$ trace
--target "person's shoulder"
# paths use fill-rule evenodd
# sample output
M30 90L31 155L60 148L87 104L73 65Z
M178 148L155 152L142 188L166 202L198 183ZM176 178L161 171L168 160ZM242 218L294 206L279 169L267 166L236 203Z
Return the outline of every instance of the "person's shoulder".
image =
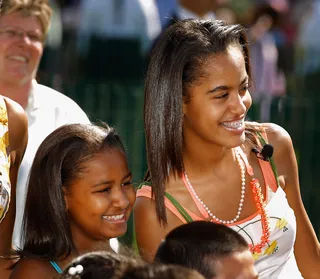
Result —
M50 278L49 274L54 274L54 272L53 268L47 260L37 259L21 259L15 266L11 274L10 279L23 279L44 278L42 277ZM43 275L45 274L46 276Z
M271 145L272 144L276 146L280 146L285 145L289 143L291 144L291 138L288 132L282 127L276 124L272 123L262 123L261 125L266 133L269 141Z
M272 123L265 123L261 124L264 129L265 133L266 133L268 142L274 147L274 158L277 159L277 158L282 160L284 157L288 156L288 154L292 152L293 148L293 145L291 137L287 131L282 127L276 124Z
M135 214L140 215L152 217L153 220L155 209L155 202L152 196L152 188L149 183L144 182L142 183L141 183L137 189L137 198L134 206L134 210Z
M53 100L54 104L53 105L60 103L62 103L59 105L69 104L70 106L70 104L78 106L74 100L62 93L54 89L44 85L40 84L36 84L36 89L35 91L36 97L47 102L52 102Z
M57 115L60 115L64 123L78 123L76 122L85 123L90 123L89 119L85 112L82 109L74 100L67 96L51 88L37 83L36 87L35 94L39 104L43 109L54 109Z
M8 117L14 119L14 121L18 121L20 124L21 120L22 122L27 120L25 112L21 105L20 105L16 102L6 97L2 96L3 100L4 99L7 111Z
M22 156L25 150L27 144L28 136L28 122L27 117L23 108L17 103L9 98L3 97L6 105L7 113L8 117L9 137L9 141L11 150L17 152L17 156Z

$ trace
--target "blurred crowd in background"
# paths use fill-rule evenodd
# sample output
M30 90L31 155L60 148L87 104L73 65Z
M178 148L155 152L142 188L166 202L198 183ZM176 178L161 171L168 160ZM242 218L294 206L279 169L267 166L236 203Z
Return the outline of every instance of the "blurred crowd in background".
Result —
M319 191L316 186L320 178L317 142L320 140L320 134L316 126L320 117L317 108L320 103L317 93L320 86L320 0L50 0L54 12L44 54L38 74L38 81L72 97L87 112L91 119L101 119L115 126L123 137L128 147L136 180L141 180L146 167L144 157L144 141L142 117L143 101L143 78L148 55L161 32L176 20L190 18L207 18L220 19L230 23L239 23L247 27L252 61L252 69L254 80L250 91L253 99L253 105L247 117L252 120L281 124L292 135L299 163L301 184L304 201L314 224L319 229L320 222L311 217L318 211L318 197Z
M252 93L255 102L270 102L270 97L283 96L296 86L294 76L306 76L319 72L320 64L320 38L317 34L317 27L320 22L320 1L314 0L244 0L240 1L230 0L110 0L103 1L91 0L50 0L54 11L51 27L46 45L45 54L42 60L39 76L45 83L48 78L54 77L57 87L62 79L64 83L74 83L81 79L91 80L95 82L103 82L112 80L125 79L143 78L144 62L153 44L162 31L174 20L188 18L210 18L221 19L229 23L240 23L246 26L250 37L255 87ZM259 118L263 121L270 121L270 114L264 107Z
M282 122L284 116L271 114L271 106L277 106L280 110L287 96L294 94L297 88L309 91L318 88L319 79L313 75L319 75L320 61L320 38L317 34L317 27L320 23L320 0L244 0L240 1L232 0L115 0L98 1L94 0L50 0L54 10L54 14L43 58L40 66L39 77L42 83L48 83L56 89L61 89L62 84L74 84L84 79L90 83L102 83L122 80L143 79L146 58L156 39L167 26L177 19L194 18L209 18L220 19L230 23L241 23L247 27L251 45L252 68L255 81L251 90L255 106L250 112L253 120Z

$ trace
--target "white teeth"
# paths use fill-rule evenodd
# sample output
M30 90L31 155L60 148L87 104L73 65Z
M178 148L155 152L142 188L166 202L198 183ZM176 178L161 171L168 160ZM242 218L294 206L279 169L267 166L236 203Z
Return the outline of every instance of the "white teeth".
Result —
M243 127L244 125L244 121L242 118L241 120L232 122L226 122L222 123L222 125L228 128L235 129L239 129Z
M26 58L22 56L10 56L10 59L19 61L23 62L27 62L27 58Z
M120 215L107 216L103 216L103 218L109 221L118 220L123 219L124 218L124 214L122 214Z

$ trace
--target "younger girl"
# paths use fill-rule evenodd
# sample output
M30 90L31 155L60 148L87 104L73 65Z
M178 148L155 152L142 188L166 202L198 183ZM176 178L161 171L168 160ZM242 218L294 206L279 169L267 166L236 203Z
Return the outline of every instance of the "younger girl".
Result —
M72 259L80 254L98 249L110 250L108 239L123 235L127 229L127 221L130 215L135 199L135 192L131 181L132 175L128 167L127 159L124 148L119 137L111 127L101 127L89 124L72 124L63 126L52 133L44 140L37 152L31 169L23 226L22 241L24 245L23 249L17 252L20 258L11 275L11 279L46 278L54 278Z

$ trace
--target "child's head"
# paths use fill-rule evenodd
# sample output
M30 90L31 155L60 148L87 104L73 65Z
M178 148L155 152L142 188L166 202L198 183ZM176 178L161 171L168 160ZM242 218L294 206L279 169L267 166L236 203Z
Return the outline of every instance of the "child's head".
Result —
M141 259L111 252L90 252L78 257L69 264L65 269L60 279L103 279L107 278L118 279L160 279L164 278L171 279L205 279L199 273L186 267L169 265L158 264L156 265L144 263Z
M162 278L171 279L204 279L204 277L196 271L185 267L172 265L168 265L158 264L154 265L148 264L143 265L124 265L122 269L118 271L116 275L111 278L116 279L164 279Z
M69 264L65 269L60 279L70 279L74 278L81 279L98 279L113 278L117 271L121 269L123 266L132 265L136 265L137 263L135 259L131 257L129 257L111 252L90 252L78 257Z
M156 211L158 219L165 223L166 219L166 212L164 202L164 184L170 174L182 175L184 168L184 155L189 140L200 138L198 142L208 142L231 148L243 144L245 137L243 121L247 111L251 105L251 99L248 89L251 76L248 44L245 29L239 25L228 25L221 21L205 20L184 20L171 25L161 36L151 52L146 78L145 87L144 118L146 137L147 160L153 187L153 192L156 204ZM222 124L232 119L241 119L240 128L236 134L225 129Z
M50 259L54 259L68 255L71 251L79 249L84 251L97 241L102 241L122 235L126 232L128 219L135 200L135 192L131 182L132 176L128 166L124 148L119 137L113 129L105 125L104 127L90 124L73 124L60 127L49 135L40 146L37 152L31 169L23 226L23 233L22 240L25 244L24 249L25 254L31 254Z
M254 267L254 262L246 242L243 237L229 227L219 224L202 221L198 221L183 225L171 231L160 245L156 254L155 261L167 264L175 264L185 266L194 269L198 271L207 278L238 278L237 276L242 275L241 278L250 279L259 278Z

